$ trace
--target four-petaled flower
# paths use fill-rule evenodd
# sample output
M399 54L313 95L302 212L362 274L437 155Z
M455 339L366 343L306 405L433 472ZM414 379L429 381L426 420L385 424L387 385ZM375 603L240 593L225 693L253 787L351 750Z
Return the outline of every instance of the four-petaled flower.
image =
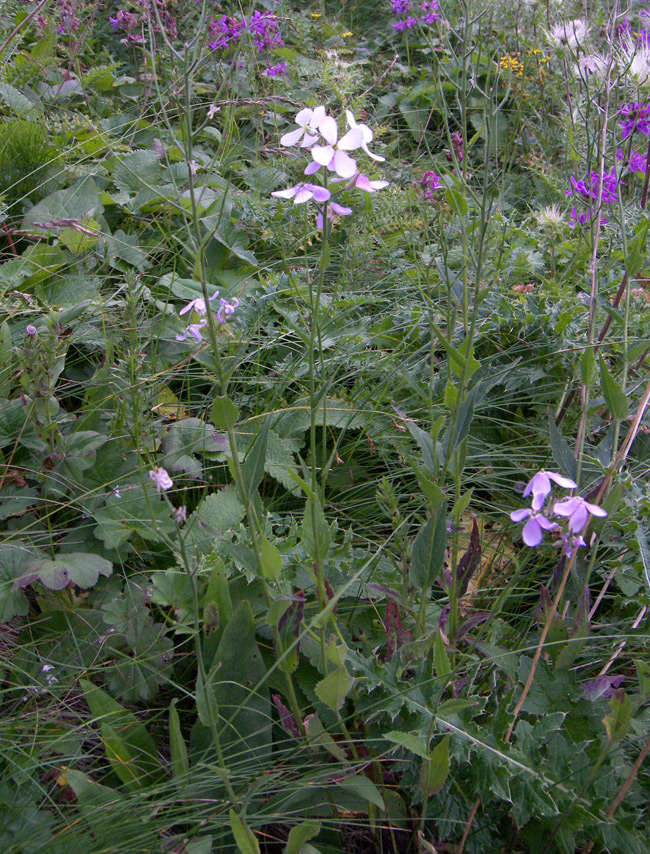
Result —
M204 319L197 323L189 324L182 335L176 335L176 341L186 341L188 334L195 338L198 343L202 341L201 331L207 324L208 320Z
M526 498L532 491L533 497L531 508L535 511L540 511L552 489L552 481L564 489L573 489L577 488L577 484L569 478L554 472L544 471L540 471L532 478L524 490L523 494Z
M186 304L179 312L180 316L188 312L193 311L198 315L205 316L207 312L206 304L204 298L197 298ZM209 300L211 302L219 296L219 291L217 290Z
M552 531L558 528L558 524L549 520L542 513L536 512L528 508L523 508L511 512L510 516L513 522L519 522L528 519L523 529L522 534L523 540L526 545L530 547L536 547L542 542L544 530Z
M174 485L168 473L164 468L157 466L149 471L149 477L154 483L158 492L160 493L169 489Z
M327 219L333 221L340 216L346 216L352 214L352 209L341 205L335 202L331 202L327 207ZM321 230L324 226L324 217L322 209L317 216L317 227Z
M599 506L588 502L580 496L574 496L562 500L554 504L553 511L557 516L568 518L568 522L569 530L573 533L581 532L587 523L590 514L594 516L605 517L609 514Z
M311 151L313 161L305 170L305 174L313 174L323 165L343 178L351 178L357 171L357 162L346 153L364 146L365 142L365 137L361 126L352 127L339 141L338 136L338 129L335 119L330 116L326 116L319 126L319 132L328 144L324 145L314 145Z
M301 110L296 116L295 123L299 125L298 129L288 132L281 137L280 143L285 146L290 146L299 145L302 147L309 147L318 141L318 131L320 126L327 116L325 108L323 105L317 107L313 110L308 108Z
M324 187L308 183L301 182L285 190L275 191L270 194L275 197L289 199L294 198L294 204L302 204L312 199L318 202L324 202L330 199L331 193Z

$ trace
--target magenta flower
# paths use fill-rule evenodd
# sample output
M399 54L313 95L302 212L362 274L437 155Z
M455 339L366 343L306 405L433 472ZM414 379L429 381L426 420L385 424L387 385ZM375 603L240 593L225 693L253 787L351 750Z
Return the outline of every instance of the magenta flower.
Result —
M599 506L590 503L578 496L574 496L555 503L552 511L558 516L568 518L569 530L573 533L577 533L583 530L588 521L590 515L601 517L605 517L609 514Z
M164 468L156 466L148 473L150 478L154 483L158 492L160 493L169 489L174 485L168 473Z
M312 199L318 202L324 202L329 200L331 193L325 188L314 184L302 182L294 186L285 190L275 191L271 193L272 196L287 199L294 198L294 204L302 204Z
M536 547L542 542L544 530L550 531L555 530L559 527L557 523L552 522L541 513L537 513L528 508L523 508L511 512L510 516L513 522L519 522L528 519L523 529L522 534L523 540L526 545L530 547Z
M644 105L637 102L626 104L617 113L625 118L620 124L622 132L622 139L624 139L633 133L640 133L645 136L650 136L650 104Z
M540 511L552 489L552 481L559 486L565 489L573 489L577 488L577 484L571 479L554 472L546 471L540 471L531 479L524 490L523 496L526 497L532 492L533 497L532 506L533 511Z
M644 175L646 172L646 156L634 150L631 151L628 158L622 149L618 148L616 155L616 160L626 162L627 167L630 172L634 172L641 171Z

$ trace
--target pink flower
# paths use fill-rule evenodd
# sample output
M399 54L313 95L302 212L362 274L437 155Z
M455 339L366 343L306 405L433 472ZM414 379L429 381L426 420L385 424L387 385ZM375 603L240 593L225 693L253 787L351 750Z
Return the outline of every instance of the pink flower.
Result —
M300 183L285 190L275 191L270 194L275 197L289 199L294 198L294 204L302 204L312 199L318 202L324 202L330 199L331 193L326 188L308 183Z
M158 492L166 491L174 485L168 473L164 468L156 466L148 473L150 478L154 483Z

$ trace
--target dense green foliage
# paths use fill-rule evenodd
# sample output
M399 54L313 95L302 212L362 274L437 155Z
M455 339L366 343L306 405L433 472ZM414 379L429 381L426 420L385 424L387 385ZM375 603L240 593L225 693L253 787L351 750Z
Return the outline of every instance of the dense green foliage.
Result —
M0 845L7 854L443 852L450 854L643 854L648 851L650 680L647 609L650 602L648 360L650 349L650 267L646 205L650 172L650 58L644 13L595 6L585 24L543 0L499 3L260 0L256 3L139 0L123 6L83 0L7 1L0 9ZM338 135L320 121L319 106L338 121Z

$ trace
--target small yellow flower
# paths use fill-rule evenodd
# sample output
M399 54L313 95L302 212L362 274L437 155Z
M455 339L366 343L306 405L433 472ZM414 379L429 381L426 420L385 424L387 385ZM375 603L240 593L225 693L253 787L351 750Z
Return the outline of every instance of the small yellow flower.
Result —
M343 38L348 38L353 36L353 34L351 31L347 31L341 34L342 39Z
M316 19L321 17L321 13L311 13L310 16L311 17Z
M519 59L519 54L506 54L500 58L499 68L503 71L509 71L520 77L523 76L524 65Z

